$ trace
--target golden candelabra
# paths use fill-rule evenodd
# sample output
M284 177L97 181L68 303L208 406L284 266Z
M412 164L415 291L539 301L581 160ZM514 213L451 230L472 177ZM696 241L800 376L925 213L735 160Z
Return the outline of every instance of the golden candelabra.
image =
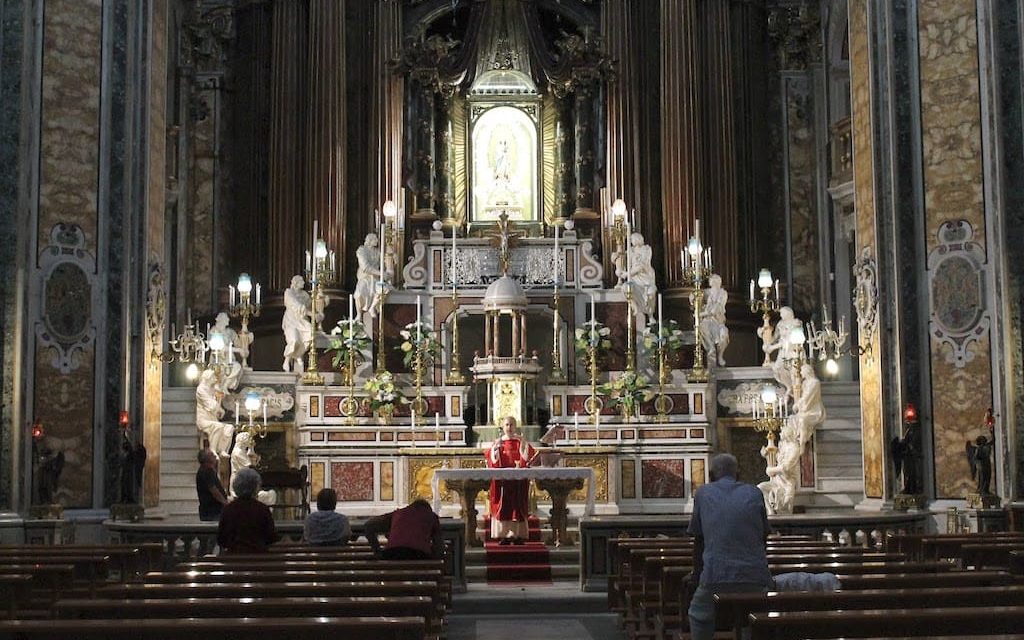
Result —
M428 407L422 392L424 374L426 366L426 359L424 356L425 342L421 333L415 347L415 352L413 360L413 370L416 394L414 400L411 404L411 410L415 417L423 418ZM416 331L420 331L419 326Z
M777 442L778 434L786 421L787 406L785 398L779 398L777 391L773 386L766 386L758 397L752 401L752 409L754 429L765 434L767 441L764 454L767 466L771 467L777 465Z
M457 290L455 286L453 286L451 298L453 304L452 329L451 365L448 377L448 383L454 385L461 385L465 383L465 378L461 371L461 362L459 350L459 324L458 320L459 308L459 300Z
M694 358L694 366L687 376L688 382L707 382L710 377L705 366L705 356L702 343L700 327L704 293L703 285L705 280L713 271L710 247L704 247L701 242L699 231L699 219L695 223L695 234L689 240L686 248L682 254L682 276L685 286L693 287L694 333L695 337Z
M552 320L553 343L551 355L552 368L548 383L555 384L563 384L567 381L561 363L560 339L561 331L561 326L559 308L559 290L556 282L553 293L552 306L553 311L552 315L553 321Z
M348 396L341 401L340 408L348 423L353 424L359 409L359 402L355 397L355 379L356 361L355 336L351 334L348 338L350 342L347 355L344 373L345 377L345 381L349 388ZM353 333L351 318L350 319L350 334Z
M249 274L243 273L239 276L237 287L229 285L229 305L228 312L231 317L239 318L241 322L241 330L238 334L238 344L241 352L242 368L249 368L248 361L249 349L254 340L253 334L248 329L250 319L259 317L261 310L261 287L259 283L254 284ZM236 303L236 290L238 295L238 299Z
M314 386L323 386L324 378L318 369L318 355L316 345L317 334L322 332L322 318L323 286L334 284L336 273L335 253L328 250L325 240L317 236L317 224L314 220L314 238L313 253L306 253L306 276L311 285L310 308L311 337L308 352L308 361L306 370L302 378L303 384Z
M761 314L763 322L760 331L761 338L765 346L769 345L772 341L771 317L773 312L779 311L779 281L773 278L770 270L761 268L756 282L756 286L760 293L759 299L755 294L755 281L750 280L750 309L752 313ZM771 366L771 360L767 349L764 349L765 354L763 366Z
M658 376L658 394L654 404L656 412L655 422L666 422L668 419L668 413L672 408L672 400L664 394L664 389L668 381L668 372L666 346L667 338L659 335L657 350L658 364L659 369Z
M597 381L599 373L597 363L597 346L596 341L600 341L600 337L595 327L592 323L588 337L587 358L587 365L590 379L591 395L586 399L585 408L590 417L591 423L596 425L599 424L599 414L602 408L603 404L597 394Z

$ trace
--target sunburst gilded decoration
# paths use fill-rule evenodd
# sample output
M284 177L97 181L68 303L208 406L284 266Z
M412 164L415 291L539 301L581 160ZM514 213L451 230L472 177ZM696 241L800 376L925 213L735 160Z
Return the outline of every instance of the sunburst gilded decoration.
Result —
M961 369L976 356L969 346L988 333L992 321L984 303L985 252L974 240L974 229L966 219L942 222L937 233L939 242L928 256L929 282L931 297L930 331L933 337L942 347L946 361Z

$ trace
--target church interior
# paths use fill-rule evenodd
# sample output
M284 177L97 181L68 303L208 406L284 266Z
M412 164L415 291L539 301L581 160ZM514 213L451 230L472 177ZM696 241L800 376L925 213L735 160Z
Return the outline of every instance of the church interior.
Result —
M749 625L755 637L1016 637L1024 617L1024 2L1004 0L0 0L0 602L0 635L169 638L213 629L283 638L338 633L351 638L687 638L695 552L688 528L717 453L736 457L739 481L757 487L773 534L765 547L771 573L833 573L839 590L722 597L716 638ZM264 558L218 555L218 522L202 518L197 456L210 455L221 490L253 468L281 541ZM361 536L366 521L423 499L438 513L445 551L441 560L376 560ZM327 488L352 526L352 544L328 551L304 545L304 523ZM523 488L512 530L495 492Z

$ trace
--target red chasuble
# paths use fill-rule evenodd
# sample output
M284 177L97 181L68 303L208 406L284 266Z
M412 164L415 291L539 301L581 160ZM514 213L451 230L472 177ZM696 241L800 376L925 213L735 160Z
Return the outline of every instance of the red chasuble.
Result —
M491 516L496 520L504 522L526 522L528 513L529 480L492 480L489 493ZM521 448L524 443L518 438L507 439L503 435L495 458L493 455L494 449L489 447L484 453L489 468L525 467L535 454L535 449L525 442L525 451Z

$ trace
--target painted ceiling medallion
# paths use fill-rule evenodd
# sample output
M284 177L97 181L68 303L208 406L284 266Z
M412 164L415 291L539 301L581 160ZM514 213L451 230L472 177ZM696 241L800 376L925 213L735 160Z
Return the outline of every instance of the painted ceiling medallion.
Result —
M974 229L967 220L945 221L939 228L937 235L940 243L928 255L929 282L931 306L930 315L930 334L941 344L946 361L961 369L976 356L969 346L988 334L991 320L985 305L984 268L986 257L981 245L973 241Z

